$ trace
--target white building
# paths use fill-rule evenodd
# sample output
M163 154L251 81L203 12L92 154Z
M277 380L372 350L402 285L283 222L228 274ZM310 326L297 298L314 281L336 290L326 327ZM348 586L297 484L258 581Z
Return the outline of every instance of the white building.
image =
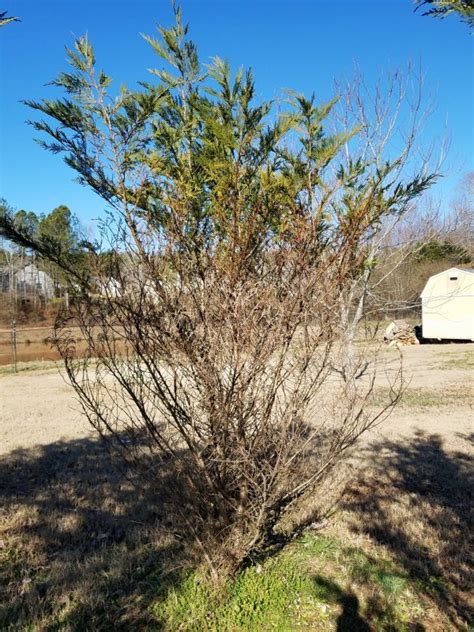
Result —
M55 296L55 285L53 280L50 275L39 269L33 262L18 268L12 268L6 267L0 271L1 290L4 292L9 292L13 290L18 296L34 294L48 300Z
M451 268L429 278L421 295L422 301L422 334L424 338L460 340L474 340L474 269Z

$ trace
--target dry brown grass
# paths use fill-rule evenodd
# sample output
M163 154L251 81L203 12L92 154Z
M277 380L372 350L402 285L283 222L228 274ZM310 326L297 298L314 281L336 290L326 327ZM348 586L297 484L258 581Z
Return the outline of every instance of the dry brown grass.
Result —
M16 451L0 459L0 629L25 629L33 624L35 630L56 629L72 630L87 629L111 629L129 629L132 621L134 629L142 629L147 626L147 597L155 599L158 584L164 585L181 567L180 542L164 534L163 526L170 520L149 497L150 490L139 489L126 479L127 472L120 473L115 469L108 453L98 441L85 439L65 443L60 442L37 449ZM150 583L154 586L152 595L148 595Z
M152 497L153 490L135 487L125 472L119 473L102 445L93 439L54 443L43 448L15 451L0 460L0 628L16 630L127 630L174 629L160 626L157 603L163 603L169 591L180 590L182 578L193 564L193 551L179 539L164 532L171 518ZM315 629L334 629L348 618L365 630L392 630L468 630L473 604L468 591L472 581L472 474L466 453L448 453L437 436L420 434L407 443L394 442L369 448L360 458L372 460L371 473L361 474L348 490L342 507L317 538L290 546L293 559L304 559L320 600L322 610L313 613ZM473 436L463 436L462 441L473 442ZM350 614L353 604L358 604L355 613Z
M472 557L474 546L473 498L474 492L473 461L465 452L447 452L439 435L418 433L409 443L388 442L377 445L370 453L373 462L372 471L359 479L349 489L344 503L345 523L352 532L369 538L368 548L386 550L403 565L414 584L418 586L430 603L428 610L437 613L437 625L430 624L429 630L466 629L473 622L474 602L472 589L474 585L474 567ZM474 437L466 435L461 438L467 443L473 443Z

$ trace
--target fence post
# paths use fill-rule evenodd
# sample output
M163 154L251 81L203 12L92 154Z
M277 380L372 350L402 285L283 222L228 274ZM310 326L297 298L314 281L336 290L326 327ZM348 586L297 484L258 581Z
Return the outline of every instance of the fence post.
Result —
M16 373L17 371L16 349L17 342L16 337L16 322L14 319L12 322L11 336L12 354L12 371Z

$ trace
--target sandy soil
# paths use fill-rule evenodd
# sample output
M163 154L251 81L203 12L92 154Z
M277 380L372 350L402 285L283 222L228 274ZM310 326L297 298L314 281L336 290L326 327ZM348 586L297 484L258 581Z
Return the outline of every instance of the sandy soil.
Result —
M407 401L398 406L386 421L380 426L372 431L374 438L391 440L399 438L407 439L421 433L427 435L440 435L444 449L450 451L461 451L474 455L474 344L453 344L451 345L425 345L405 347L400 350L403 355L403 376L407 383ZM399 354L395 348L386 348L384 353L385 357L385 367L389 376L397 371L399 366ZM423 405L423 399L417 400L419 394L426 394L430 400L429 405ZM380 375L381 382L385 379Z
M409 438L419 432L438 435L442 438L445 449L452 450L472 451L472 436L474 432L474 420L473 405L474 385L472 368L474 360L474 344L455 344L451 345L425 345L402 348L405 379L409 381L408 391L414 395L407 403L398 407L384 424L373 431L375 439ZM92 431L79 412L72 391L58 371L53 369L47 372L41 371L0 376L0 454L6 454L14 450L28 449L36 445L46 445L57 441L75 439L92 435ZM399 354L395 348L384 348L382 354L383 367L389 376L398 370ZM429 405L418 404L415 395L422 392L432 396ZM385 378L382 370L379 386L383 387ZM449 399L444 399L444 393L450 393Z
M57 441L81 438L92 434L92 430L78 410L71 387L66 384L63 378L56 369L46 373L41 372L21 373L16 375L0 376L0 455L19 449L27 449L37 445L46 445Z

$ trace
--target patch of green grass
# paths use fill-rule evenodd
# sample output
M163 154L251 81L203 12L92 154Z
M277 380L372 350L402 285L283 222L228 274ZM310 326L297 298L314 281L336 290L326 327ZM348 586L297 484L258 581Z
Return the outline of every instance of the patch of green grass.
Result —
M389 561L382 559L376 559L357 549L347 549L346 556L351 559L350 570L350 576L357 584L373 584L378 586L382 591L387 601L396 601L406 590L408 586L408 580L405 574L399 572L395 565Z
M29 362L17 362L17 372L13 372L11 364L0 366L0 377L5 376L14 375L19 373L42 372L47 372L57 369L58 361L33 361Z
M293 630L295 624L307 626L327 619L320 607L321 601L317 597L312 578L304 574L294 561L286 556L281 556L261 565L250 568L239 574L220 589L215 588L204 576L196 573L190 575L178 586L171 589L163 600L155 603L151 611L167 630L178 630L221 632L260 630L279 630L283 632Z
M401 404L407 407L436 407L451 404L453 403L453 398L448 396L442 391L433 391L421 389L408 389L402 395Z
M152 631L234 632L314 630L322 632L331 629L375 629L382 632L407 632L427 614L418 596L426 592L383 550L365 550L347 545L335 538L307 533L274 557L241 572L218 588L201 572L164 572L159 553L148 547L128 565L130 573L125 577L110 571L97 574L94 592L71 591L61 599L51 613L37 611L31 629L47 629L58 632L65 630L113 630L144 629ZM22 621L22 627L8 629L27 629L31 618L22 608L27 606L17 601L2 620L14 625L15 620ZM3 551L3 562L7 561L10 573L18 574L18 553L10 549ZM48 586L48 577L40 577ZM39 570L34 582L40 578Z
M400 405L410 408L414 407L419 408L427 408L449 406L463 406L470 397L470 393L468 389L458 388L440 388L436 390L417 388L407 388L403 393L400 401ZM379 388L374 391L371 403L375 406L382 406L387 404L390 400L390 391L386 388Z
M465 352L461 354L444 353L443 355L444 357L442 361L436 364L436 368L444 370L456 369L461 370L470 370L474 368L474 352Z
M202 575L194 572L158 598L151 608L153 615L164 630L177 630L201 632L220 632L266 630L290 631L298 629L326 630L340 624L358 626L369 622L378 630L406 630L423 615L423 609L409 578L391 560L373 558L361 550L345 546L334 538L307 535L278 555L262 564L243 571L218 590Z

